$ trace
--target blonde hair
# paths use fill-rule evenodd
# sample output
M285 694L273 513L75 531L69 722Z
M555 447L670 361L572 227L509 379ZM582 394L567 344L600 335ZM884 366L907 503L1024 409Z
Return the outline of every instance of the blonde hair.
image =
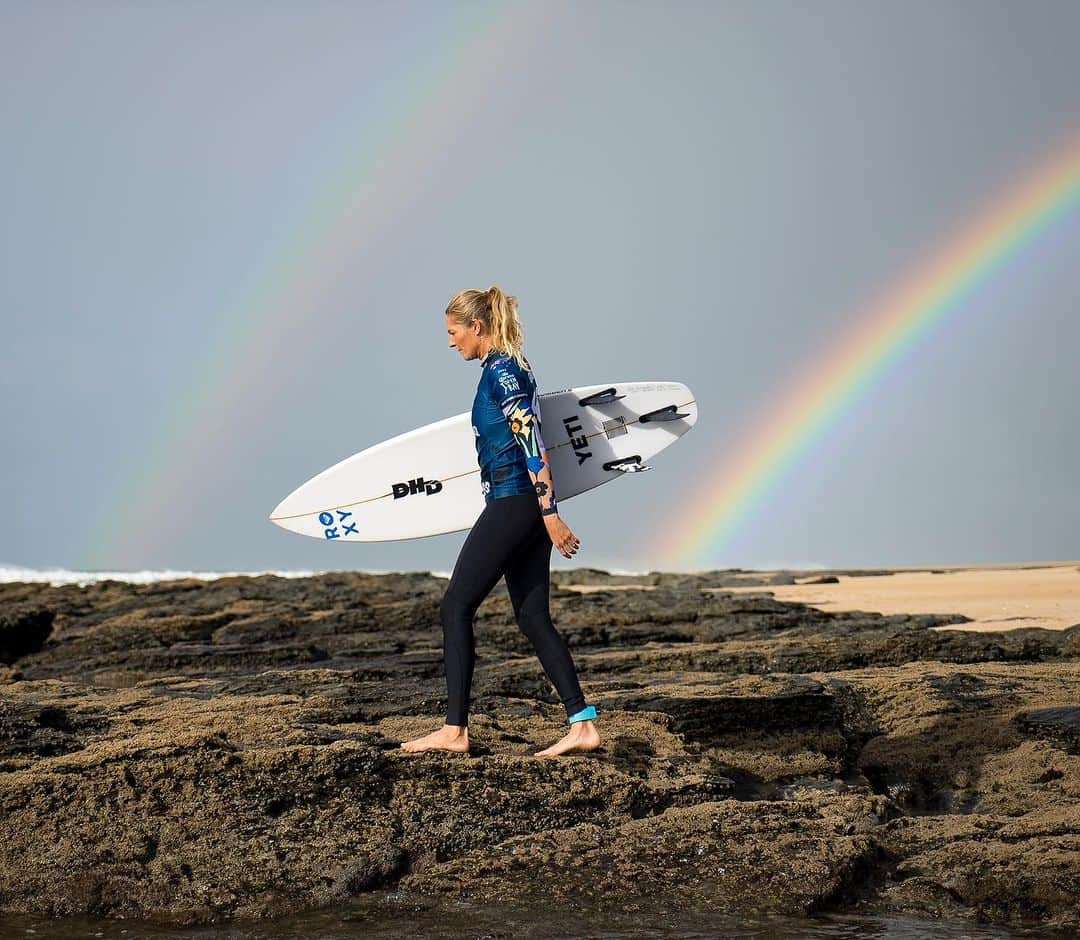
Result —
M464 290L453 297L445 311L457 324L468 326L474 319L481 322L482 332L490 337L492 347L505 355L513 357L522 369L529 368L523 353L523 331L517 312L517 297L508 296L497 286L493 285L485 291L474 289Z

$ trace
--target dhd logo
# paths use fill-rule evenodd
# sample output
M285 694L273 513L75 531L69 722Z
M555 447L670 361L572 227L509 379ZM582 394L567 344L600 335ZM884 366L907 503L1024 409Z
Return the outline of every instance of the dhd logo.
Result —
M420 493L425 493L430 496L441 492L442 484L439 480L425 482L423 476L404 482L392 484L393 498L396 499Z

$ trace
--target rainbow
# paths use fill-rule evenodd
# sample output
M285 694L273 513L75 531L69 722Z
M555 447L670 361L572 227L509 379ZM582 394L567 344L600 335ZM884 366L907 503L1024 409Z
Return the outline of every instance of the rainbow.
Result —
M720 454L710 464L705 509L686 507L661 534L656 546L672 567L708 562L764 500L786 471L938 323L962 309L962 302L1029 243L1080 204L1080 138L1078 134L1022 178L892 290L855 319L856 326L784 391L765 414L751 421L752 430L732 448L729 459Z
M471 5L430 29L429 67L409 84L400 83L397 100L388 102L386 127L355 126L350 143L340 147L342 169L293 220L282 222L283 237L259 269L239 271L232 299L219 298L218 334L207 337L202 358L191 364L189 386L173 397L152 438L142 446L131 473L118 479L113 492L101 501L98 522L87 527L90 541L71 547L78 567L121 564L143 565L155 537L172 541L200 520L174 510L191 502L225 464L241 462L249 425L266 420L265 398L273 398L274 366L285 354L318 357L320 344L334 345L335 331L326 311L334 307L326 298L350 267L370 262L408 213L420 203L433 156L469 143L476 130L474 118L505 84L505 76L521 68L521 61L548 36L554 17L547 4L517 2ZM253 524L264 524L263 506L252 511ZM327 139L339 140L336 127L327 127ZM312 140L312 148L324 147L325 141Z

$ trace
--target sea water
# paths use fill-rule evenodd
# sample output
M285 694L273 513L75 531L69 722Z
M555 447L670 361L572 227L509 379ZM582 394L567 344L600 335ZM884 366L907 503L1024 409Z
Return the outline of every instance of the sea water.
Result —
M0 940L68 940L73 937L109 940L160 940L175 938L194 940L397 940L403 938L510 940L548 940L552 938L594 938L598 940L643 940L660 937L669 940L711 940L730 937L739 940L1002 940L1006 938L1055 937L1044 928L1005 928L961 922L948 922L897 915L824 915L817 917L737 917L720 914L600 914L558 905L526 908L438 899L395 891L378 891L363 895L347 906L251 925L226 924L197 927L164 927L136 921L75 919L50 920L46 918L0 915Z

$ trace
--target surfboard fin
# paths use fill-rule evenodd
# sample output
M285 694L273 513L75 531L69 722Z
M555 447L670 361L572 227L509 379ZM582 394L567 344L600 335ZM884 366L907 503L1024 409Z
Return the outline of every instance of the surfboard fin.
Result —
M651 470L651 467L641 463L641 457L637 455L627 457L603 463L603 469L608 471L615 470L622 472L641 472Z
M593 405L610 403L626 397L618 394L616 388L611 387L609 388L580 399L578 403L580 407L585 407Z
M642 424L651 422L670 421L688 417L687 413L678 413L676 405L670 405L663 408L658 409L641 416L638 420Z

